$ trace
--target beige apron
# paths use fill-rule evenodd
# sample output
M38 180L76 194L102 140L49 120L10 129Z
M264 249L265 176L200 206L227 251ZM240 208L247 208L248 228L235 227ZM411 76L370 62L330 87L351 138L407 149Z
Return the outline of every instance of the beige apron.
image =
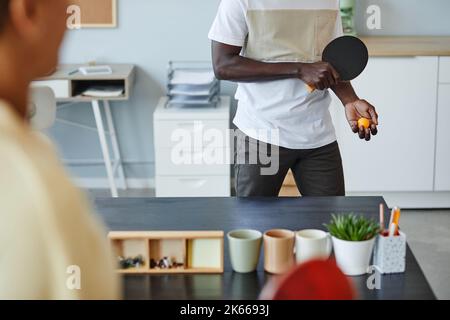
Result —
M246 44L244 48L244 56L252 59L262 61L283 62L300 62L309 63L321 61L322 53L327 44L334 39L336 32L336 24L340 13L336 10L316 10L294 9L276 9L272 10L247 10L247 20L249 32Z

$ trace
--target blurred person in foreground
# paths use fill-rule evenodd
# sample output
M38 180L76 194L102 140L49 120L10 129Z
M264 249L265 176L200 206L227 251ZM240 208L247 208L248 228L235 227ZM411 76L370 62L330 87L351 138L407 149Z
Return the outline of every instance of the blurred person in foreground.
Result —
M338 267L335 261L331 259L326 261L318 260L312 260L292 268L286 275L276 276L271 279L263 290L260 297L261 300L353 300L357 298L356 291L351 282Z
M66 28L66 14L67 4L65 0L0 0L0 299L119 299L120 284L114 273L114 265L104 232L94 217L85 198L70 181L48 141L32 131L27 120L28 92L31 81L54 70L58 61L58 53Z

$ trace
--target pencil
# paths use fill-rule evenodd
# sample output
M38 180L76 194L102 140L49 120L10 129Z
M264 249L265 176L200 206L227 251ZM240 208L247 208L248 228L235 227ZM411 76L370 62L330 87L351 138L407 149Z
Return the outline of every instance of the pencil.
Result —
M381 233L383 233L385 229L385 225L384 216L385 214L384 209L384 205L382 204L380 204L379 208L379 212L380 218L379 216L380 222Z

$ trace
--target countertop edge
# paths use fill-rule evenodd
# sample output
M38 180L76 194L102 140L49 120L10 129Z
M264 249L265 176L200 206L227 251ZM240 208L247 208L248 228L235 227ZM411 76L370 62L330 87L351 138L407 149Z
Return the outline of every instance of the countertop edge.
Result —
M361 40L368 46L370 56L375 57L390 57L413 56L450 56L450 36L360 36Z

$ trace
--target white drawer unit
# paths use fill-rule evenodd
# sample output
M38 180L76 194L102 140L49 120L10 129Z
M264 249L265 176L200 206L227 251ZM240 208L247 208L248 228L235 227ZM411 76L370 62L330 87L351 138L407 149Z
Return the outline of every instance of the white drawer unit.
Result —
M162 148L155 154L157 171L160 175L230 175L231 155L231 150L228 148L214 148L210 148L197 150L179 150L175 148Z
M231 166L230 127L230 108L231 98L223 96L217 107L185 108L167 107L167 97L161 98L154 114L155 177L156 183L156 197L227 197L231 195Z
M175 147L181 143L188 142L193 145L198 144L196 147L206 147L223 148L229 145L229 123L226 123L222 120L179 120L175 121L165 120L161 120L155 123L155 143L162 148L171 148ZM185 141L187 136L189 141Z
M439 66L440 64L439 73L439 82L442 83L450 84L450 57L439 57L440 61Z

